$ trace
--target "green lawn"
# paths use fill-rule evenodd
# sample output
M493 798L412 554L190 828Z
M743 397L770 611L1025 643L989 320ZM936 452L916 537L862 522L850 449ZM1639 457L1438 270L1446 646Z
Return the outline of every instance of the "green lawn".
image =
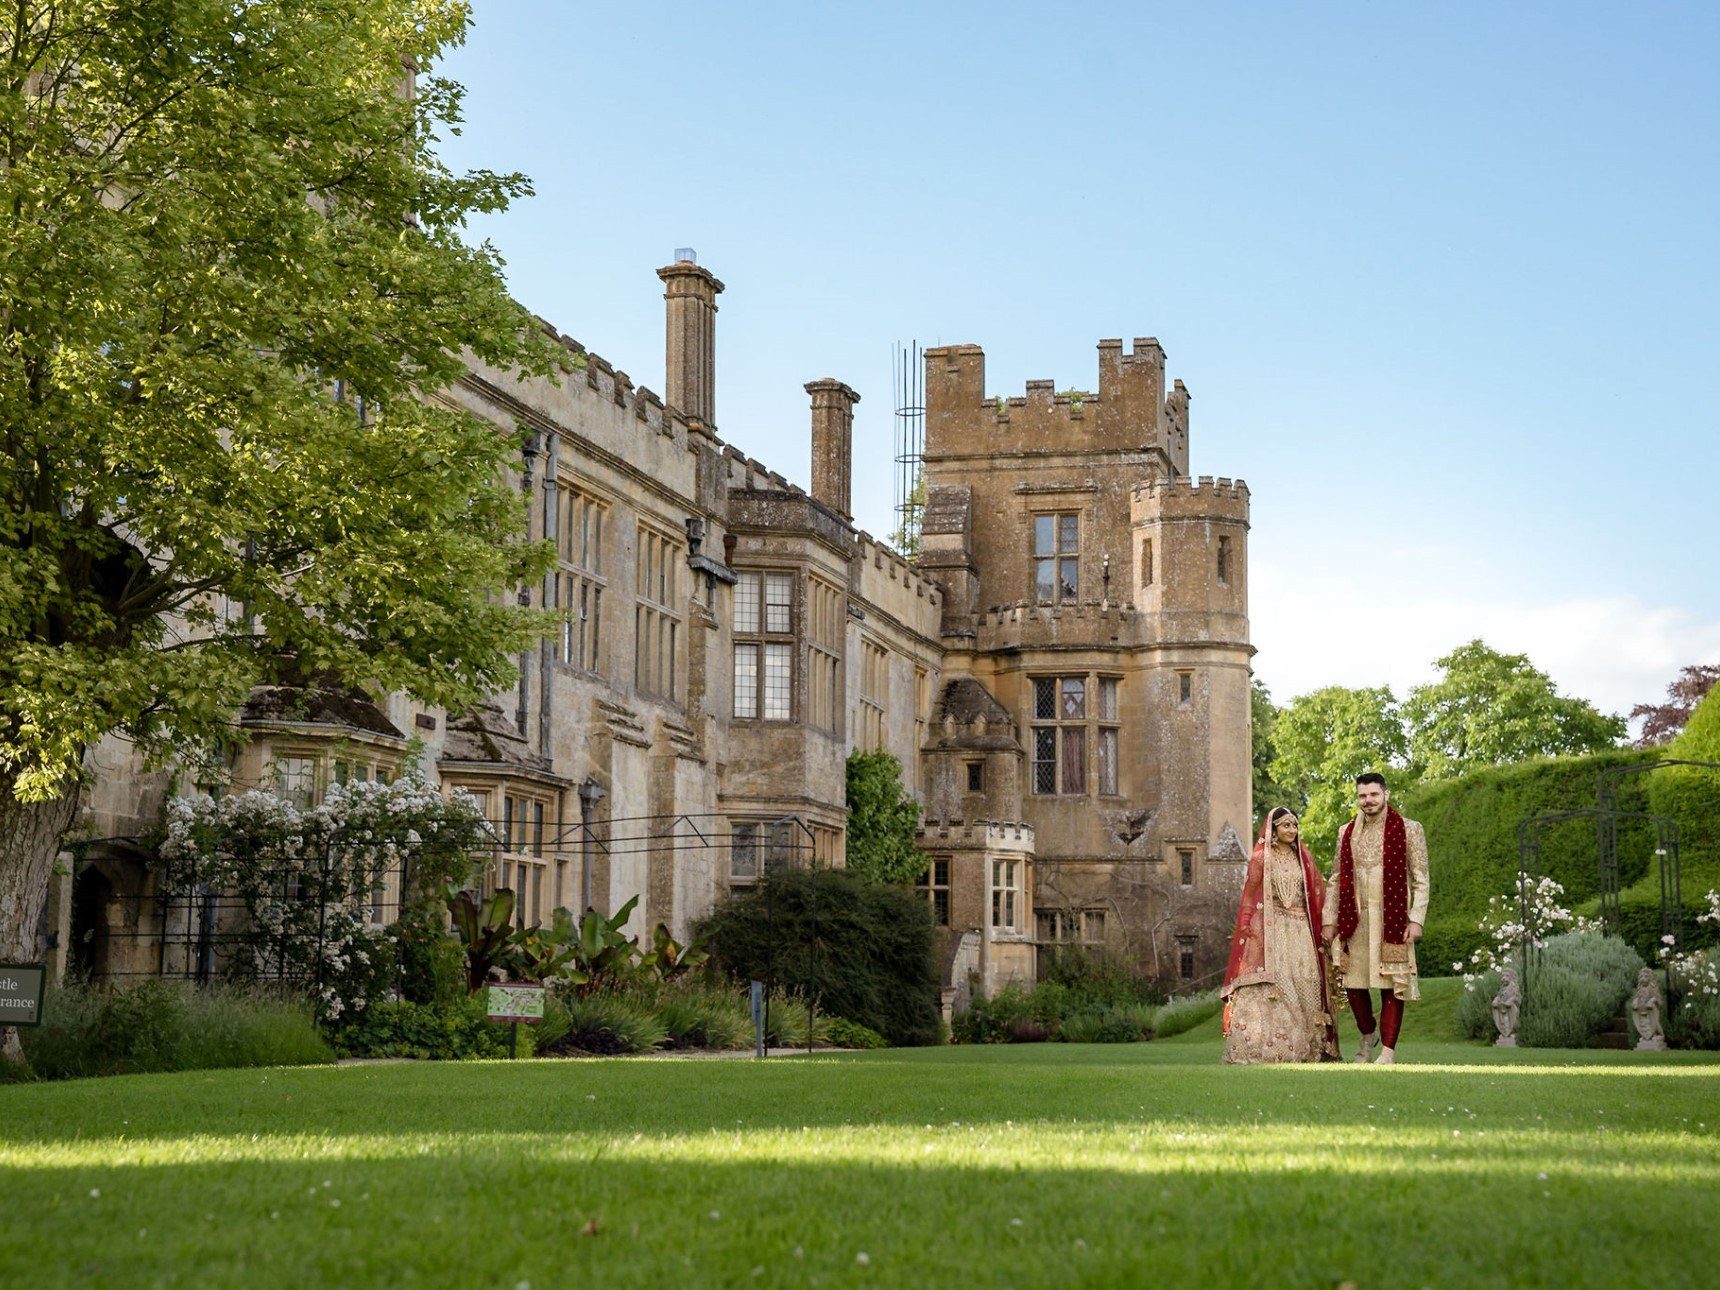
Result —
M1400 1067L1222 1068L1213 1027L1146 1045L959 1048L748 1061L643 1059L249 1070L0 1087L0 1286L176 1284L316 1287L385 1284L488 1286L786 1284L1269 1284L1391 1286L1542 1283L1713 1285L1720 1262L1720 1064L1703 1056L1584 1052L1503 1053L1444 1041L1450 997L1441 991L1410 1014Z

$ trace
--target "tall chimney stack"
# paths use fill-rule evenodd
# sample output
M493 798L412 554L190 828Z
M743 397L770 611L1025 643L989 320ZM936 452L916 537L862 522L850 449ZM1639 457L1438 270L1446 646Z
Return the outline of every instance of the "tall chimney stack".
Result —
M853 407L861 398L851 387L830 377L806 384L805 389L812 397L811 425L812 463L812 497L846 519L852 521L851 488L852 436Z
M725 289L723 283L697 263L692 249L679 249L676 262L656 271L666 288L666 401L685 415L710 427L714 426L714 318L717 311L716 296Z

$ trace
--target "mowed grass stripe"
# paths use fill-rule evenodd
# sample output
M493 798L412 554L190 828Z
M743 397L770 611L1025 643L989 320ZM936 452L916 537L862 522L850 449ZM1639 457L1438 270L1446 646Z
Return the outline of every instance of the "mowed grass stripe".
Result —
M14 1219L0 1228L0 1284L494 1285L637 1284L906 1284L947 1277L985 1285L1117 1284L1179 1278L1281 1284L1711 1284L1720 1249L1708 1218L1720 1196L1720 1065L1700 1054L1514 1053L1424 1041L1402 1067L1222 1068L1212 1036L1126 1047L1039 1046L882 1052L768 1062L651 1060L380 1066L185 1074L0 1089L0 1190Z

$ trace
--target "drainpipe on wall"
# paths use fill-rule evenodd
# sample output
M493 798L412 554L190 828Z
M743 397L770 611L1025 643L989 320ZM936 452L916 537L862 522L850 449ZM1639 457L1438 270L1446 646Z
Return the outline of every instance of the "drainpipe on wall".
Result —
M523 470L521 488L527 502L528 540L533 536L530 531L534 508L530 505L534 474L534 464L541 451L542 437L538 432L531 432L522 442ZM521 653L519 660L517 694L516 726L522 736L526 734L529 700L530 650ZM528 607L532 604L532 594L529 585L519 590L519 604Z

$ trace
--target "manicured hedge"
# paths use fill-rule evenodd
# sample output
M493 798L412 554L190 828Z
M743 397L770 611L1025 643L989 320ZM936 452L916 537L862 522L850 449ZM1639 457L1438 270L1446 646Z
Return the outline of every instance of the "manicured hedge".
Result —
M1664 750L1619 750L1582 757L1550 759L1471 773L1459 779L1417 785L1399 794L1395 805L1425 826L1429 843L1432 890L1428 925L1418 957L1424 975L1445 974L1481 942L1476 927L1490 897L1512 892L1519 863L1518 822L1539 813L1595 807L1599 774L1604 768L1644 764L1667 755L1690 755ZM1680 828L1686 943L1699 943L1713 936L1713 924L1695 924L1694 915L1704 909L1703 893L1720 883L1720 772L1689 772L1712 778L1695 785L1665 779L1676 772L1664 770L1626 777L1619 783L1617 805L1627 811L1667 810ZM1654 862L1654 833L1645 823L1634 823L1618 830L1624 938L1641 954L1651 958L1659 933L1658 870ZM1593 819L1577 819L1541 830L1540 871L1562 883L1575 910L1592 914L1598 909L1598 853Z

